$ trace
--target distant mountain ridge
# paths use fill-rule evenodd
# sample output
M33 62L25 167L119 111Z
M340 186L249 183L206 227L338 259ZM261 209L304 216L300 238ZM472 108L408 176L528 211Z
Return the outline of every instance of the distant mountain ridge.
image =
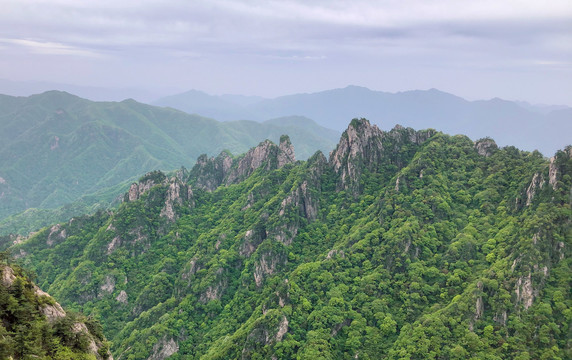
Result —
M159 108L130 99L119 102L94 102L63 92L51 91L45 93L24 97L0 96L0 218L34 207L53 208L73 202L83 196L98 192L126 181L133 181L146 172L159 169L170 171L184 166L192 166L201 153L217 153L225 149L235 153L241 153L265 139L277 142L282 134L289 133L300 159L305 159L318 150L329 151L334 145L340 133L319 126L310 120L291 117L260 124L253 121L221 122L171 109Z
M293 115L305 116L328 128L343 131L348 119L356 117L365 117L387 130L398 124L415 128L438 128L445 132L455 134L465 134L471 138L492 137L502 146L511 145L530 151L537 149L547 156L570 143L570 135L572 131L572 116L570 108L563 106L536 106L520 102L507 101L497 98L489 100L469 101L457 96L434 89L426 90L417 90L395 93L376 91L357 86L304 94L297 94L262 100L243 105L231 101L227 98L208 95L197 90L157 100L154 104L176 108L186 112L210 116L222 121L245 119L260 121L264 119Z

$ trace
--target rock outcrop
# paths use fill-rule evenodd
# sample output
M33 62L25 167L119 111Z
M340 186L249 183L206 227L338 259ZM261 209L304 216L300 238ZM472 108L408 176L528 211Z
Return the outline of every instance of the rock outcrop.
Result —
M301 223L301 219L305 219L309 222L313 221L318 217L320 201L319 201L321 190L321 176L327 168L327 161L325 157L321 152L318 152L308 160L308 170L303 181L290 192L282 201L279 208L278 216L283 219L289 218L289 221L281 221L279 226L268 231L268 236L271 236L286 245L290 245L297 234Z
M138 183L133 183L124 198L124 202L132 202L138 200L154 186L162 186L166 188L164 205L160 212L160 216L167 219L170 222L174 222L178 217L176 209L178 207L187 206L193 209L194 205L193 192L190 186L184 183L181 179L181 170L174 176L168 179L161 171L155 171L145 175Z
M179 346L173 338L168 339L165 337L154 344L151 356L147 360L162 360L166 359L172 355L179 351Z
M347 129L343 134L338 145L330 154L329 163L338 177L337 190L348 190L355 196L361 193L360 178L364 171L377 172L386 165L394 165L399 169L406 165L411 154L401 150L408 144L420 145L426 141L435 134L435 130L416 131L410 128L405 128L398 125L388 132L381 131L376 125L371 125L367 119L353 119Z
M567 174L572 176L572 146L569 146L562 151L558 151L554 157L550 158L548 181L551 186L552 186L553 190L557 190L558 186L558 182L563 176Z
M177 177L172 177L169 181L165 202L159 216L166 218L169 222L174 222L178 217L176 210L176 206L184 206L186 202L188 207L193 208L195 205L193 197L193 193L191 187L185 184Z
M527 198L526 205L527 206L531 205L534 198L537 192L538 191L543 188L543 187L545 183L544 177L539 173L535 173L530 184L527 189L526 194Z
M201 155L197 160L196 164L191 171L190 178L194 180L194 187L211 192L213 191L223 183L226 176L229 172L233 164L233 159L227 151L223 151L215 158L210 158L205 154Z
M279 268L285 264L285 258L270 251L264 251L260 256L254 268L253 276L257 287L260 287L267 276L272 275L277 272Z
M162 172L158 171L154 171L147 174L140 179L138 183L133 183L124 198L124 202L132 202L137 200L150 189L154 186L162 183L166 180L166 176Z
M198 159L196 164L190 172L190 180L194 187L209 191L213 191L218 187L222 185L230 185L239 182L247 177L260 168L267 170L272 170L280 168L289 163L295 162L295 158L294 149L288 136L283 135L278 146L268 140L262 142L257 146L251 149L243 156L239 158L233 159L227 151L224 151L215 158L209 158L205 155L201 155Z
M498 151L498 147L496 143L493 139L489 138L484 138L478 140L474 142L474 146L478 154L482 156L488 157L492 155L497 149Z
M363 168L371 169L381 162L383 155L383 132L375 125L370 125L369 121L365 119L353 119L347 129L343 134L337 147L331 152L329 161L330 165L339 176L339 180L337 186L339 190L346 189L351 185L357 182L361 174Z
M294 162L295 160L293 147L288 136L282 136L279 146L277 146L269 140L260 143L257 147L253 148L246 153L230 171L225 180L225 184L228 185L238 182L250 175L260 168L267 170L272 170L280 168L286 164Z
M0 265L1 283L0 285L6 289L8 293L14 291L14 287L21 286L32 289L33 299L28 294L25 301L36 308L33 312L35 316L44 317L47 324L46 326L52 326L64 324L69 316L59 303L58 303L47 293L43 291L36 285L30 282L28 278L22 274L21 270L14 270L13 266L4 265ZM103 343L104 339L100 338L92 333L83 321L75 321L70 326L69 331L82 337L86 344L87 353L99 360L114 360L110 352L102 349L105 345ZM12 318L8 319L0 319L6 327L17 327L17 324L12 324L13 321L21 321L21 318ZM21 298L12 298L15 303L22 301ZM22 324L19 326L27 326ZM30 356L31 358L38 356Z

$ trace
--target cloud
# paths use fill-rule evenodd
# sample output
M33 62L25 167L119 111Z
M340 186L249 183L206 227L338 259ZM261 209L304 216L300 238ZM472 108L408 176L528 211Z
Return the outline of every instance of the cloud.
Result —
M94 57L102 57L103 55L88 49L83 49L55 42L47 42L24 39L0 39L0 43L15 45L26 49L32 53L47 55L62 55L71 56Z
M340 83L350 78L351 70L359 67L360 73L380 73L379 67L411 69L408 73L422 76L432 69L454 69L502 71L529 70L536 66L539 72L549 67L571 71L568 59L572 58L572 2L568 0L552 0L548 3L528 0L314 0L310 1L296 0L108 0L88 1L66 0L4 0L0 20L0 33L4 38L0 45L8 48L15 65L11 66L6 58L1 62L13 69L10 74L18 74L18 59L26 58L26 63L43 62L45 56L98 57L109 67L100 69L93 67L86 74L97 73L100 79L108 72L116 71L108 77L123 78L130 71L129 79L140 78L139 73L152 74L165 81L182 81L179 73L187 73L188 81L217 74L221 83L225 81L218 73L228 73L227 69L237 69L231 76L239 83L249 82L258 75L262 77L281 72L291 72L288 81L295 81L294 71L300 71L299 78L312 79L327 70L336 75L323 76L331 84L337 76ZM248 78L239 78L248 67ZM76 61L74 67L80 72L81 62ZM22 69L21 73L33 74L30 69Z

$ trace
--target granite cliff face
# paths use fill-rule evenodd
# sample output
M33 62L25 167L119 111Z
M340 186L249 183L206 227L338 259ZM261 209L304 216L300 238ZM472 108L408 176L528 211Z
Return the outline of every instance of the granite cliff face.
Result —
M156 171L147 174L137 183L133 183L124 198L124 202L133 202L139 200L153 188L158 186L166 189L161 194L164 198L164 204L159 215L169 222L173 222L178 218L177 207L186 207L190 208L194 207L194 203L193 192L190 186L184 183L179 175L169 178L160 172ZM149 200L154 200L157 196L153 195Z
M338 145L330 154L329 163L338 177L337 190L348 190L355 196L361 193L360 178L364 171L373 172L379 172L385 167L389 166L395 169L399 169L406 165L413 152L403 151L410 145L420 146L437 132L433 130L416 131L410 128L405 128L398 125L389 132L383 132L375 125L371 125L367 119L353 119L347 129L343 134Z
M233 159L229 153L225 151L215 158L208 158L207 155L201 155L190 173L191 182L194 187L211 192L221 185L230 185L239 182L249 176L255 171L260 168L266 170L272 170L280 168L287 164L296 162L295 158L294 149L288 136L283 135L278 146L268 140L262 142L257 146L249 150L244 156Z

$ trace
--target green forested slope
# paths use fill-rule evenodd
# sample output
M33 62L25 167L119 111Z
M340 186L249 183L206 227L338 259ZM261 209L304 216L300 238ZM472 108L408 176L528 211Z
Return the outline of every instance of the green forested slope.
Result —
M101 360L111 358L108 345L103 335L101 326L98 322L75 313L66 313L58 303L46 293L42 291L34 284L29 275L23 269L16 265L8 263L9 258L6 253L2 252L0 258L0 359L18 359Z
M474 142L463 136L449 136L432 130L420 131L398 127L385 133L363 120L353 120L329 158L318 152L306 162L292 161L290 139L282 137L279 146L266 141L236 159L224 152L215 158L201 157L193 169L169 178L158 171L147 175L131 187L118 210L79 218L47 228L10 250L38 274L38 283L65 305L100 319L116 359L236 359L240 358L319 359L470 359L564 359L572 357L571 231L572 147L566 149L547 162L539 153L522 152L513 147L499 149L490 138Z
M74 202L83 197L80 203L70 207L91 211L98 201L90 200L90 195L115 187L115 196L126 190L117 186L126 181L134 181L144 173L156 169L171 171L185 165L190 167L201 153L216 153L226 149L239 154L267 138L277 141L282 133L293 131L292 141L303 150L299 155L303 160L319 149L329 151L335 144L337 133L319 126L307 119L301 122L293 118L264 123L246 121L223 123L174 110L142 104L132 100L117 102L92 102L63 92L52 91L24 98L0 96L0 220L30 208L53 209ZM29 214L3 221L0 225L0 233L29 231L28 222L35 224L38 217ZM67 213L64 208L59 213ZM58 214L49 214L54 218Z

